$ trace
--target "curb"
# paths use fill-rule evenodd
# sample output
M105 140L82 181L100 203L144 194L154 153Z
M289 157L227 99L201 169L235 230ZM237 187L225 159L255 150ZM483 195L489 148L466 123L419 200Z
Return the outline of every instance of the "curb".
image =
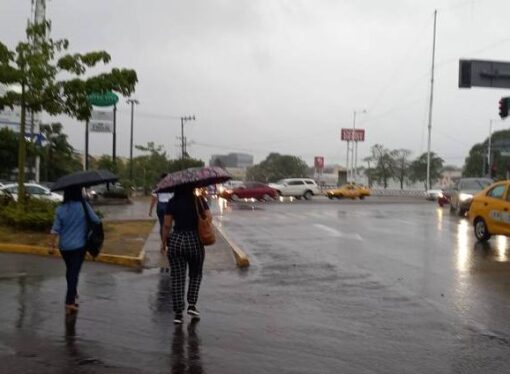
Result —
M86 260L90 261L110 264L136 268L140 268L143 266L145 259L145 252L143 249L138 257L105 254L101 254L94 260L88 253L86 256ZM53 254L50 254L47 247L14 244L0 243L0 253L15 253L28 254L53 257L60 257L60 253L57 249Z
M227 243L230 246L237 265L240 268L246 268L250 266L249 259L247 255L225 232L221 227L221 223L215 221L216 230L220 233Z

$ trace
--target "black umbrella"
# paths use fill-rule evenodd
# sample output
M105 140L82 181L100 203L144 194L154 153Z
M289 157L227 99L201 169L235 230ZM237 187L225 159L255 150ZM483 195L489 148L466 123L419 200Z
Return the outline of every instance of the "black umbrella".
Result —
M95 170L91 171L85 171L77 172L72 174L66 175L58 179L51 188L52 191L63 190L67 188L74 187L88 187L104 183L115 182L118 180L118 177L114 174L107 170Z
M174 191L176 187L180 186L203 187L210 185L224 182L232 178L223 168L217 167L197 167L195 168L190 168L172 173L169 174L158 183L156 187L156 192L170 192Z

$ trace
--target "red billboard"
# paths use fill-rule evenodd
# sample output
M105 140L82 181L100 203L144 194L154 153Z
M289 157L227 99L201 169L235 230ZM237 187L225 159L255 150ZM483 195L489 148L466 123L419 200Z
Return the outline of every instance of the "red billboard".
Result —
M355 129L354 132L354 137L353 134L353 129L346 128L342 128L341 131L341 140L346 141L351 141L364 142L365 140L365 130L363 129Z
M316 169L323 169L324 167L324 157L322 156L315 156L314 161L314 165Z

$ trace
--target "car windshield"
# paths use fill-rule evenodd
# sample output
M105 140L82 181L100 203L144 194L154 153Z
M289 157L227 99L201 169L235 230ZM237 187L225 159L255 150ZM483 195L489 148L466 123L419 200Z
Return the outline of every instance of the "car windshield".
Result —
M466 180L462 182L462 189L465 190L481 190L488 186L491 182L487 180Z

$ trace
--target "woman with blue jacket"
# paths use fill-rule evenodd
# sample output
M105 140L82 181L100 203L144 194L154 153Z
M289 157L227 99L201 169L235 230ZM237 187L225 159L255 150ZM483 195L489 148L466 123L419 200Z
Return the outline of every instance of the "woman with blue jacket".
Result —
M64 190L64 199L62 204L57 208L53 225L51 231L50 248L54 250L58 239L58 245L61 255L64 260L66 267L66 273L67 289L65 303L66 314L75 314L78 310L78 306L76 303L78 279L82 264L84 260L86 252L85 248L87 229L87 220L84 208L88 210L89 217L93 222L100 223L99 219L90 206L84 199L81 187L73 187Z

